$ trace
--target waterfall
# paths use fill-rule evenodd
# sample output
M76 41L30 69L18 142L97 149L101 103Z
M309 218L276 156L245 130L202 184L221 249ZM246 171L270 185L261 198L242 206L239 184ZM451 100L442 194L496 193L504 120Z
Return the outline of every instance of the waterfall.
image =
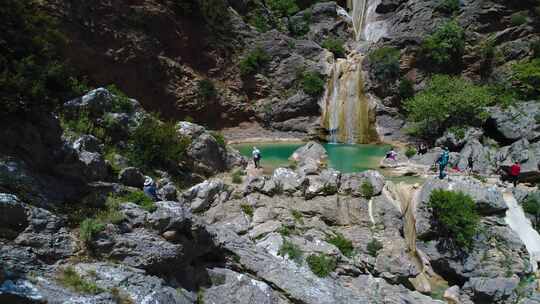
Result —
M517 202L511 192L504 192L503 197L508 206L508 210L506 212L505 221L508 225L519 237L525 245L530 257L530 261L534 271L536 271L540 260L540 235L533 227L530 220L526 217L524 212Z
M345 59L338 59L334 62L323 97L319 102L322 114L321 125L328 133L326 140L333 143L339 142L352 144L361 143L368 143L379 140L375 126L375 116L370 106L370 100L365 91L362 67L363 55L354 52ZM355 40L358 41L362 39L372 42L376 41L386 34L386 24L375 11L381 0L348 0L347 5L351 12Z
M373 123L375 119L369 108L369 100L364 90L364 85L361 67L364 56L358 54L354 54L345 59L337 59L333 67L321 105L323 126L330 134L327 139L329 142L358 143L368 143L377 140L377 135L376 131L373 127Z

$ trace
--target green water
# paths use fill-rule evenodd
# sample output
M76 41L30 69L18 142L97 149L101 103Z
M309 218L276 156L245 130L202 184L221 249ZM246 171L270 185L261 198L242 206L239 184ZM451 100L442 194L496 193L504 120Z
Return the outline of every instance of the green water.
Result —
M359 172L371 169L377 169L380 161L388 150L390 146L384 145L360 145L338 144L323 144L328 154L329 167L333 168L344 173ZM261 152L262 157L261 162L265 172L269 173L278 167L285 167L289 165L288 159L296 149L305 143L289 143L291 142L281 143L277 142L275 143L249 143L233 145L244 156L251 158L252 147L256 146Z

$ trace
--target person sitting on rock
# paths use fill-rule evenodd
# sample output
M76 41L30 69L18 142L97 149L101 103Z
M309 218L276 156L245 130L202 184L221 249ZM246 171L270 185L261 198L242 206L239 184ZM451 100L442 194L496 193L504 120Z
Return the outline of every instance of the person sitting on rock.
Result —
M514 187L516 187L518 182L521 169L520 163L518 161L514 161L516 162L510 167L510 173L509 171L510 178L513 183Z
M439 157L436 162L438 164L439 168L439 178L442 180L447 175L445 171L447 166L449 162L449 151L448 147L445 147L443 151Z
M157 191L156 186L152 178L148 176L145 176L145 179L143 189L144 193L153 200L156 201L157 199Z
M419 145L418 152L420 155L424 155L428 150L427 145L423 142Z
M253 157L253 163L254 161L255 168L259 168L260 158L261 160L261 154L260 150L256 147L253 147L252 155Z
M396 161L397 153L393 148L387 152L385 157L388 159L390 159L394 161Z

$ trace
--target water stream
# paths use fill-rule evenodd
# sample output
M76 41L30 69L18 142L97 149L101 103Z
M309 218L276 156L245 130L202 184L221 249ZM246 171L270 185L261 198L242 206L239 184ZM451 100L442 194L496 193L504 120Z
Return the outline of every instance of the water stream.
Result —
M530 261L534 271L536 271L540 260L540 235L533 227L531 222L525 215L524 211L510 192L504 192L503 197L508 206L508 210L506 212L505 221L509 226L519 237L525 245L530 256Z

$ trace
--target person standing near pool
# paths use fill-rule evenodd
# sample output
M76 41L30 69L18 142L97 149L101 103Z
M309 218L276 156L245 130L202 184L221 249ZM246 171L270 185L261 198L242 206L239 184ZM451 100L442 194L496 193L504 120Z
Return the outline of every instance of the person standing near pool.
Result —
M255 168L259 168L260 158L261 160L261 154L260 150L256 147L253 147L252 154L253 160L255 167Z

